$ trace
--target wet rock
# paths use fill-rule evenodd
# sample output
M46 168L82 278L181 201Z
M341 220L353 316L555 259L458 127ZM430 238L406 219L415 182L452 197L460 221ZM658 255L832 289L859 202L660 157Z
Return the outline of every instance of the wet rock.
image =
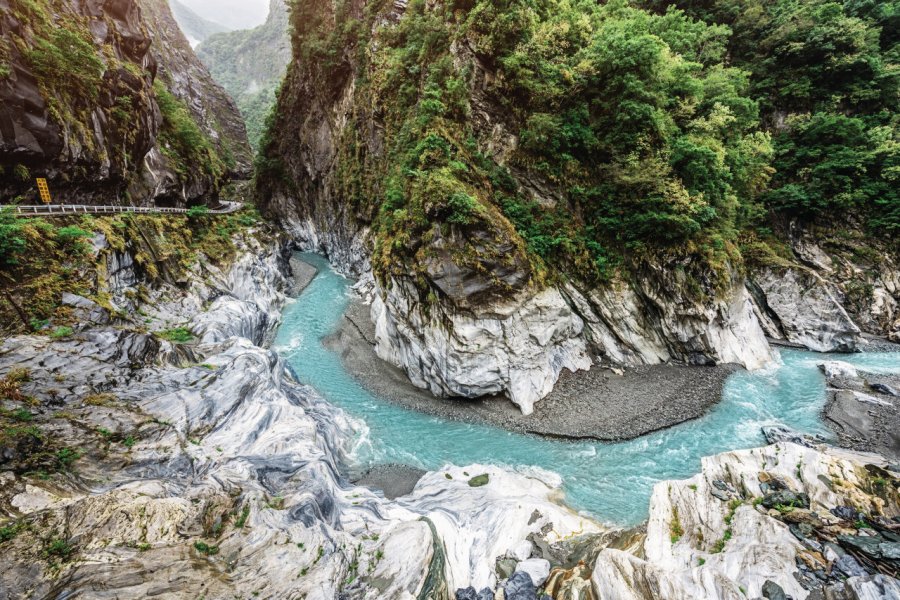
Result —
M531 557L534 547L532 543L526 540L513 547L509 553L510 556L518 561L523 561Z
M786 268L770 268L755 272L753 278L763 310L770 315L777 330L768 332L772 335L818 352L856 352L863 343L861 331L839 301L840 292L813 270L797 266Z
M840 535L836 538L839 544L846 548L857 550L874 559L879 559L884 558L882 546L886 545L884 538L877 534L875 535Z
M592 365L582 333L584 324L557 290L549 289L530 297L485 306L481 313L461 312L451 306L424 306L416 286L406 280L393 280L387 289L379 290L370 310L376 326L376 352L383 360L404 370L413 384L438 396L472 398L494 394L505 394L526 414L533 412L534 404L550 393L563 370L577 371L589 369Z
M508 579L516 571L517 560L510 558L499 557L496 562L496 572L499 579Z
M455 592L455 600L480 600L479 595L476 590L472 586L467 588L459 589Z
M711 492L712 495L719 500L725 502L729 501L732 497L731 494L725 492L718 489L712 489Z
M859 377L859 373L855 366L845 362L839 361L829 361L819 365L819 367L828 379L840 378L841 379L855 379Z
M857 510L849 506L838 506L830 509L831 514L843 520L853 522L863 517Z
M818 435L814 436L807 435L785 427L779 426L764 426L761 431L766 439L767 443L772 444L782 442L789 442L812 448L825 442L824 438Z
M708 598L735 600L763 597L763 587L768 581L778 585L787 597L806 598L810 592L848 576L857 576L866 573L848 551L826 544L829 537L847 531L846 524L835 523L828 510L849 504L893 515L900 511L895 498L887 501L873 493L871 485L872 470L873 456L822 446L812 448L788 442L771 446L704 458L702 473L686 481L662 482L654 488L645 541L634 553L603 549L593 565L594 592L619 600L644 600L649 597L689 600ZM711 491L720 491L714 482L723 482L739 490L740 503L723 503L713 497ZM783 507L792 502L795 508L781 511L753 505L760 496L769 498L768 505ZM672 533L676 515L681 536ZM763 493L763 486L787 488ZM840 486L834 484L836 473L842 474ZM876 543L880 553L886 538Z
M580 563L571 569L567 570L558 568L553 570L544 587L545 591L553 600L595 600L595 596L590 579L591 571L584 563Z
M900 543L894 542L887 542L879 545L879 550L881 554L882 558L890 560L900 561Z
M842 587L845 596L849 600L900 600L900 580L881 574L871 576L849 578Z

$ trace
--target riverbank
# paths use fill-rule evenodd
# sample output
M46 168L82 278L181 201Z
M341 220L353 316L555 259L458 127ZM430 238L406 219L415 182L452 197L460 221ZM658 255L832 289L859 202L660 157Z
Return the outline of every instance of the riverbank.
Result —
M499 427L513 432L576 440L619 441L629 440L699 418L720 401L725 382L739 367L728 365L713 367L657 366L630 369L623 376L601 368L575 374L565 371L551 394L536 405L533 415L525 416L508 399L499 396L476 400L439 398L412 385L401 370L382 361L374 351L374 327L369 316L369 306L354 298L343 316L336 331L324 340L326 347L339 354L346 370L370 392L403 407L448 420Z
M852 450L877 453L896 464L900 464L900 388L900 376L865 372L845 363L837 362L826 362L823 367L828 383L828 402L823 412L824 420L837 437L838 446Z

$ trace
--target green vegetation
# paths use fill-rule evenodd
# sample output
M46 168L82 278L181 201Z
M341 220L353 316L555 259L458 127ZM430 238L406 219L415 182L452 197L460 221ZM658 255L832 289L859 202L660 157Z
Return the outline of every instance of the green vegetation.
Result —
M277 91L290 59L288 12L287 5L276 3L265 24L253 29L219 33L203 41L196 49L197 55L209 69L213 77L229 94L235 101L244 119L250 144L257 152L265 129L266 118L270 113L277 99Z
M74 334L74 330L70 327L64 326L55 328L50 334L50 337L54 339L63 339L71 336Z
M21 530L25 528L25 524L19 520L12 523L1 527L0 528L0 545L15 538Z
M896 175L900 166L897 101L900 72L897 67L898 45L897 2L873 2L865 0L717 0L713 2L687 0L674 3L689 14L712 23L721 23L729 28L728 51L732 63L750 73L750 92L763 108L763 122L773 135L777 172L762 199L766 207L778 213L810 219L848 215L862 215L873 233L896 234L900 229L900 193ZM669 2L655 2L659 11Z
M194 542L194 548L201 554L208 556L213 556L219 553L219 549L218 546L208 544L202 541Z
M227 170L226 162L219 155L210 139L199 127L187 106L172 94L161 79L157 79L154 83L153 89L156 100L163 118L163 123L159 136L163 151L175 162L175 167L182 176L199 171L210 176L215 180L220 180Z
M226 215L208 215L205 207L194 208L188 219L178 216L124 214L113 217L63 217L50 220L18 217L8 208L0 208L0 290L0 321L4 332L41 332L56 338L64 338L74 333L71 311L60 305L63 293L67 292L83 296L109 309L109 291L104 288L108 252L129 252L134 257L138 274L147 286L163 281L175 282L197 261L200 254L216 264L226 264L236 253L235 236L251 235L250 229L257 230L262 222L256 208L248 206L237 213ZM109 247L97 253L91 252L88 240L96 233L103 234ZM163 334L174 336L173 341L191 341L176 330Z
M677 508L673 507L672 518L669 525L670 533L670 540L673 545L679 541L684 536L684 530L681 524L679 514Z
M86 29L68 29L64 27L57 27L46 38L40 37L35 40L34 47L29 50L26 56L36 74L45 82L54 82L58 91L63 93L70 101L82 97L89 101L96 101L99 95L105 65L97 53Z
M58 538L50 541L46 546L44 550L45 557L50 558L54 558L63 560L68 559L71 555L75 553L76 548L65 539Z
M872 233L891 234L900 226L898 117L897 22L893 3L813 0L609 0L472 0L464 3L412 0L398 23L377 20L390 2L370 2L360 15L350 15L351 2L332 0L329 6L300 1L292 12L295 62L289 94L279 102L286 108L297 102L294 77L326 95L354 77L354 109L339 141L336 192L359 214L372 221L376 239L373 266L378 276L404 273L428 287L421 265L434 256L436 242L458 264L474 269L501 260L490 249L501 244L510 258L527 251L537 283L558 275L597 283L640 268L645 258L682 259L692 291L709 296L730 288L728 266L741 267L744 248L751 259L781 260L782 253L768 231L781 218L861 217ZM293 115L272 117L260 156L261 189L286 178L277 131ZM366 133L372 112L383 126L384 151L372 153ZM501 128L519 143L503 147Z
M723 537L716 542L711 550L712 553L719 553L723 551L726 544L733 537L733 531L731 527L732 522L737 510L743 503L743 501L739 499L732 499L728 505L728 511L724 519L725 524L727 526L723 534Z
M468 483L469 487L481 487L487 485L489 482L489 474L481 474L470 479Z
M240 515L235 522L235 528L242 529L245 525L249 517L251 510L250 504L245 504L241 511ZM302 544L300 546L302 549Z
M179 343L187 343L193 341L194 337L193 333L187 328L181 327L171 329L162 331L156 333L157 336L168 341Z

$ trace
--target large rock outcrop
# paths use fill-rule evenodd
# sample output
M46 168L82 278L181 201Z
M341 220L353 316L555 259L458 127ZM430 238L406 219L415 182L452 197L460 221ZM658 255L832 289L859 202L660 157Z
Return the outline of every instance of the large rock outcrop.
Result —
M175 24L166 2L129 0L77 2L65 1L49 5L7 0L0 15L0 170L0 191L6 199L32 203L38 202L34 177L48 177L55 202L148 204L159 198L163 204L194 202L214 195L225 178L248 174L250 156L244 130L236 109L203 69ZM190 140L177 138L189 131L198 135ZM161 93L173 99L163 103ZM207 161L194 160L206 155Z
M422 477L413 492L395 501L347 482L341 474L348 454L364 426L295 381L279 356L252 343L269 337L284 299L286 261L279 246L263 245L251 238L240 241L241 251L234 262L222 269L200 257L185 287L163 284L147 291L128 251L102 251L114 266L105 285L118 307L139 298L140 323L129 322L85 298L67 298L80 324L68 339L20 335L4 341L0 350L0 379L4 386L3 409L31 410L33 431L53 431L20 446L0 437L0 568L0 589L11 598L74 595L180 598L250 596L377 599L449 598L456 587L496 585L495 560L531 538L552 546L602 532L598 524L558 504L559 479L550 473L516 472L492 466L449 467ZM189 345L176 345L142 329L146 317L155 329L180 324L199 338ZM34 469L50 468L42 478Z
M407 193L413 206L392 210L390 204L405 193L390 189L392 174L388 166L399 151L391 147L400 132L388 133L392 96L373 92L372 72L382 64L361 58L381 52L379 36L389 39L407 11L406 2L390 3L374 15L365 2L348 4L304 2L294 11L295 59L287 73L258 178L262 207L285 226L303 248L325 252L340 270L356 275L375 274L377 295L372 314L378 326L378 355L404 369L415 384L443 396L471 396L503 392L527 412L552 389L562 369L584 369L596 362L619 365L677 362L696 364L738 363L753 369L770 360L769 348L736 269L728 263L716 274L687 257L654 255L632 260L614 282L567 285L562 265L540 266L522 236L497 204L480 199L493 193L488 188L468 188L443 170L426 171L430 155L444 152L436 134L415 147L423 166ZM542 205L563 207L564 189L514 160L519 141L509 128L501 100L486 91L497 78L496 66L461 43L449 45L449 57L467 75L462 91L469 106L464 125L472 128L468 153L480 153L510 176L511 185ZM372 35L344 36L338 33L345 18L372 30ZM302 45L311 37L335 46L314 60L304 55L322 49ZM472 169L459 161L452 169ZM369 47L356 47L369 36Z
M641 557L609 548L601 552L594 568L593 581L599 596L632 599L658 597L674 599L705 598L728 599L772 597L774 590L797 599L846 590L847 598L900 598L900 581L881 575L871 561L881 560L877 543L893 544L898 513L897 477L884 470L885 461L876 455L857 454L836 449L783 442L764 448L728 453L704 459L702 473L687 481L659 483L654 489L649 523ZM856 553L867 542L876 542L874 552ZM857 529L862 522L871 529ZM884 595L870 595L879 588Z
M821 352L854 352L867 349L867 335L900 342L900 268L896 245L892 240L877 240L863 233L860 226L850 222L840 233L830 226L792 222L785 227L786 256L772 257L752 266L749 287L759 308L760 319L770 337L796 344Z

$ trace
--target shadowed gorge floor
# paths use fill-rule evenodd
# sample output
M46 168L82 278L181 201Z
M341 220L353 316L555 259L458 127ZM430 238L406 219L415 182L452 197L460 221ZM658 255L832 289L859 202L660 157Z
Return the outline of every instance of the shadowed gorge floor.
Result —
M368 430L358 441L355 458L361 471L371 464L404 463L432 470L447 464L487 463L549 470L560 474L568 503L605 521L630 526L646 519L652 486L661 480L687 478L699 470L701 457L765 444L759 427L779 423L805 433L830 435L820 417L825 401L825 380L816 366L826 358L810 352L782 350L780 366L766 371L733 374L725 388L722 402L703 418L624 443L571 443L515 434L489 427L450 422L397 407L369 393L344 370L339 356L325 348L320 341L334 329L349 302L350 281L335 273L324 259L310 254L302 258L318 267L319 273L297 300L287 306L275 346L293 367L301 381L314 387L328 400L367 422ZM836 357L869 371L900 371L900 353L870 353Z

